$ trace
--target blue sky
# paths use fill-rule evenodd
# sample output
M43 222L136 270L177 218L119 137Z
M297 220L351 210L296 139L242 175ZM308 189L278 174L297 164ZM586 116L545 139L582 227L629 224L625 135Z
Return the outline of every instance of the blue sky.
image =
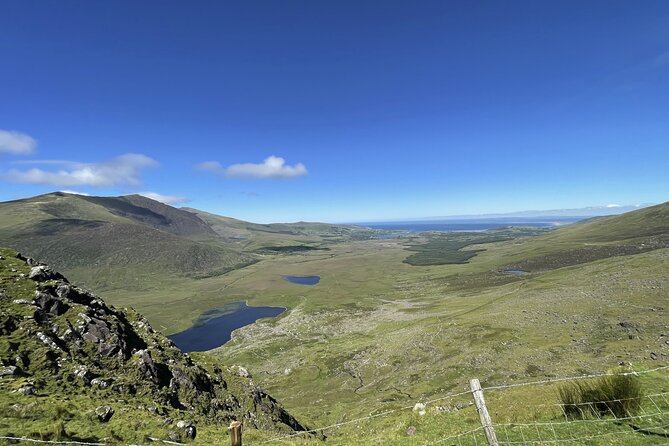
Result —
M308 220L357 221L669 201L669 2L663 1L254 1L236 2L130 1L99 2L3 1L0 25L0 201L58 190L104 195L152 192L167 200L229 216L260 222Z

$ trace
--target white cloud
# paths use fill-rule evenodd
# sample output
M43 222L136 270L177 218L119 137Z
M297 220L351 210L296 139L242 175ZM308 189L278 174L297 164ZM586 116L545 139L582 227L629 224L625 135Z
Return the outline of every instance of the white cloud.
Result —
M283 158L272 155L268 157L261 163L248 163L234 164L226 168L216 161L209 161L198 164L196 168L218 174L223 174L230 177L241 178L270 179L284 179L307 175L308 173L304 164L300 163L291 166L286 164Z
M0 129L0 153L7 153L17 155L21 155L33 153L37 145L37 141L28 135L15 131L4 130Z
M225 174L225 169L219 162L215 161L207 161L196 165L196 169L200 170L207 171L218 174Z
M114 158L108 161L99 163L85 163L53 160L25 161L16 164L28 164L62 166L59 170L46 170L37 167L26 170L12 169L0 176L4 180L20 183L42 184L63 187L84 186L103 187L123 185L137 186L141 184L140 173L144 169L159 165L156 161L144 155L129 153Z
M621 205L617 204L609 204L605 206L607 207L605 208L615 208L622 207Z
M276 179L289 178L307 175L306 167L301 163L291 166L285 164L284 158L273 156L269 156L261 164L248 163L238 164L234 164L228 167L225 171L227 176L236 177L240 177L270 179Z
M187 198L179 196L165 195L154 192L150 192L139 192L138 194L156 201L158 201L168 205L173 205L181 203L189 202L191 200Z
M76 191L72 190L62 190L59 192L70 194L86 196L90 196L90 194Z

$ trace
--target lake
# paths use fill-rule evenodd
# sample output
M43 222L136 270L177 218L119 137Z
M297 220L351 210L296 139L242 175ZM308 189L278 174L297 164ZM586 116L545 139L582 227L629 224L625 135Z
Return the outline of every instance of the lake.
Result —
M377 222L361 223L355 223L358 225L376 229L396 231L401 231L405 234L413 234L423 232L440 231L444 232L455 231L482 231L511 226L552 227L565 224L573 223L582 219L577 217L556 217L552 218L515 218L483 219L416 221ZM396 234L385 234L383 238L393 238Z
M205 351L219 347L229 341L234 330L253 323L259 319L278 316L286 310L282 307L270 307L266 306L256 307L249 306L244 302L236 302L224 305L224 307L206 312L199 316L192 326L186 330L168 337L184 352Z
M291 283L302 285L310 285L312 286L318 284L320 281L320 276L284 276L284 279Z

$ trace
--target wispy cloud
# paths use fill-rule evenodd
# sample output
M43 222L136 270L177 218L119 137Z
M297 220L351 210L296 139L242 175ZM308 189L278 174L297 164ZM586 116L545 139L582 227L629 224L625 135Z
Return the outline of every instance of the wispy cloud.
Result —
M609 204L605 206L607 207L605 208L618 208L623 206L619 204Z
M89 186L98 187L103 187L123 185L137 186L141 184L140 174L142 170L159 165L156 161L144 155L129 153L114 158L108 161L99 163L87 163L53 160L24 161L14 164L33 164L41 166L25 170L13 169L0 174L0 178L11 182L52 185L59 187ZM45 166L60 166L60 169L44 169Z
M278 157L273 155L268 157L261 163L247 163L235 164L225 167L216 161L207 161L196 165L197 169L231 177L238 178L267 179L285 179L308 175L307 169L304 164L300 163L293 165L287 165L284 158Z
M197 164L195 167L196 169L222 175L225 174L225 169L219 162L215 161L208 161Z
M82 192L80 192L72 190L62 190L59 192L70 194L86 196L90 196L90 194Z
M0 153L7 153L17 155L23 155L33 153L37 145L37 141L29 135L19 132L0 129Z
M139 192L138 194L156 201L158 201L168 205L174 205L182 203L190 202L190 199L185 197L180 196L166 195L160 194L155 192L151 192L147 191L148 192Z

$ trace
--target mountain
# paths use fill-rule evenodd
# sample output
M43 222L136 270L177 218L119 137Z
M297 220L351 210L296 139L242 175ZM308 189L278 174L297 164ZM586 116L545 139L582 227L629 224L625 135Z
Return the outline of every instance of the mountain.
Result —
M193 213L175 208L141 195L134 194L120 197L104 197L80 196L81 199L103 207L111 213L152 227L156 229L182 236L200 236L204 237L215 236L215 232L203 221ZM57 213L59 210L56 206L54 209Z
M73 275L76 280L89 278L78 272L95 266L100 274L109 277L109 287L140 278L144 281L168 274L188 276L217 275L251 262L253 258L221 243L212 229L194 214L174 208L138 195L123 197L92 197L60 193L53 193L22 200L0 203L0 243L39 258Z
M498 214L497 217L589 217L602 216L617 215L651 206L651 203L631 205L618 205L614 204L605 206L593 206L581 208L562 209L542 210L533 210L516 212L505 214Z
M369 237L370 231L355 227L310 223L262 225L245 222L192 209L178 209L140 195L113 197L96 197L57 192L29 198L0 203L0 243L45 261L82 283L100 290L125 289L145 290L154 288L168 277L201 278L217 276L253 263L260 259L258 250L296 246L307 249L325 242L358 235Z
M108 305L99 297L68 282L65 278L48 267L7 249L0 249L0 422L4 435L34 438L42 440L104 441L125 444L144 441L147 436L176 441L195 437L199 430L212 440L220 435L221 425L234 420L243 421L246 427L266 431L288 433L307 430L273 398L255 385L246 369L237 366L227 367L212 357L184 354L167 338L154 330L145 318L131 309L118 309Z
M573 220L601 216L619 215L627 212L634 211L654 205L647 203L646 204L630 205L618 205L614 204L605 206L593 206L581 208L538 210L532 210L503 213L479 214L455 215L449 216L427 217L415 219L391 220L394 221L421 222L452 221L481 220L518 221L519 218L541 221L552 218Z
M567 238L594 241L602 241L625 240L656 236L669 236L669 202L643 208L617 216L601 217L592 218L574 225L566 231L556 233Z

